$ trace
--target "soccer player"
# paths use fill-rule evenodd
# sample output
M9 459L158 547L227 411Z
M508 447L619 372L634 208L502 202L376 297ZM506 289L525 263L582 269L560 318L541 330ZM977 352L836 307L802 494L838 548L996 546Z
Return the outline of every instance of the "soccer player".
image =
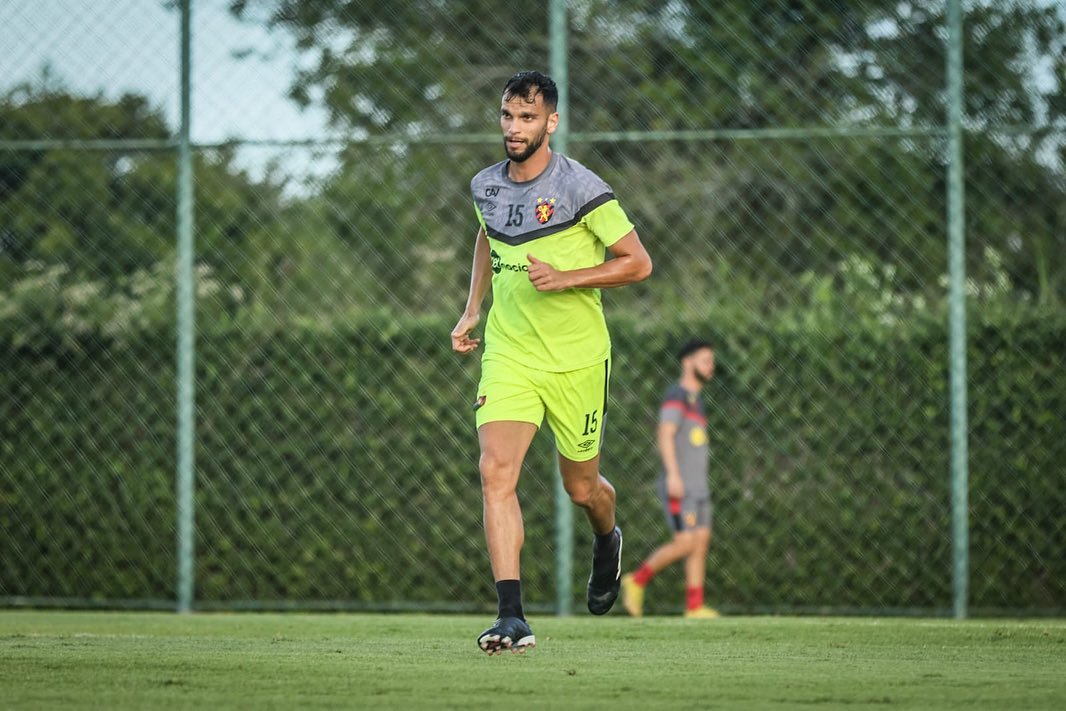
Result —
M631 616L642 616L645 586L659 571L684 558L686 585L686 618L711 619L719 617L717 612L703 602L706 556L711 538L712 510L708 480L709 453L705 411L700 395L703 387L713 378L715 363L713 347L706 340L692 339L683 345L678 354L681 370L680 380L666 390L660 407L657 440L663 468L657 485L673 540L655 550L636 571L622 578L623 606Z
M472 354L482 340L471 335L480 320L482 300L491 286L493 298L487 321L481 378L474 404L479 441L486 544L498 595L498 620L477 638L479 647L490 654L535 646L535 637L523 614L520 581L520 553L524 539L522 516L516 490L523 459L545 416L554 434L564 487L573 502L584 510L595 534L587 596L588 610L600 616L611 608L619 594L622 534L615 521L615 489L599 472L600 448L605 425L611 364L610 341L601 305L600 289L638 282L651 274L652 262L609 185L581 164L550 149L550 138L558 126L558 91L551 77L530 70L512 75L503 88L500 122L506 159L479 172L470 183L479 229L476 237L468 301L451 335L453 351Z

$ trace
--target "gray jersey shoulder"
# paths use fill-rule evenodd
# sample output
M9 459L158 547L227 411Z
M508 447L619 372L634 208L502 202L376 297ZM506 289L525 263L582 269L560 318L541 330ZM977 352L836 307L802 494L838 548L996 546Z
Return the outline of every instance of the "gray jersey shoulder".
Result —
M689 394L679 383L675 383L665 389L660 400L660 420L681 424L684 418L684 414L694 407ZM676 404L680 406L670 406Z
M661 400L664 404L671 401L683 401L687 400L688 394L686 390L678 383L674 383L666 388L663 393Z
M471 181L471 195L484 220L489 236L513 245L517 245L567 229L576 224L592 210L614 198L610 185L596 174L578 162L556 153L548 167L539 177L526 183L516 183L507 178L506 172L508 161L504 160L481 171Z

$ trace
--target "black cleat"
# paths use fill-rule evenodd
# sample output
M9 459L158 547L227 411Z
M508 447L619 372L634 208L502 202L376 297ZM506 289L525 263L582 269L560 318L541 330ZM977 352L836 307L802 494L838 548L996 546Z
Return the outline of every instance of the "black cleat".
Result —
M612 607L618 597L620 588L622 536L620 528L616 526L608 543L601 546L596 542L593 547L592 572L588 581L587 596L588 610L595 615L605 615Z
M502 617L495 620L494 625L480 635L477 640L479 647L489 655L502 654L505 649L509 649L513 652L524 653L527 648L535 647L535 637L527 622L523 619L518 617Z

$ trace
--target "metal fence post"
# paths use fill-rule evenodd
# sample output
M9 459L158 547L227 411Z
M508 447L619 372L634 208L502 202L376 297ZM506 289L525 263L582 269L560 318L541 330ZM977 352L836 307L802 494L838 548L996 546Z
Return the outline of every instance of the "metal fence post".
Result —
M953 554L953 613L955 618L967 617L968 581L968 472L966 362L964 203L964 185L962 131L963 90L962 85L962 20L960 0L947 0L948 41L947 46L948 147L947 164L947 219L949 256L949 319L951 430L951 498Z
M574 527L572 505L564 488L556 455L555 460L555 531L556 553L556 613L561 617L572 613L572 583ZM559 123L551 141L553 149L564 154L567 149L568 127L567 0L552 0L550 10L550 56L551 74L558 87L558 101Z
M194 310L195 290L193 230L193 172L190 139L190 71L191 67L190 34L192 0L181 0L180 59L181 109L178 154L177 212L177 260L176 271L177 293L177 457L176 493L177 511L176 535L177 541L177 608L179 612L190 612L193 601L194 577L194 370L195 331Z

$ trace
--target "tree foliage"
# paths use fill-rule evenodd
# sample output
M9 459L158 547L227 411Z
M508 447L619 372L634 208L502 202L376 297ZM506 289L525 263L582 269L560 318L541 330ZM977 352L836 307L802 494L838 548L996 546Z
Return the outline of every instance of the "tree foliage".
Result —
M574 0L569 3L571 154L609 179L651 250L658 269L650 283L609 295L608 302L651 315L729 309L754 317L816 296L812 284L842 286L841 275L852 259L894 267L891 290L941 300L946 262L945 139L944 22L942 3L805 0L722 6L688 0ZM354 138L321 181L288 193L279 172L255 179L243 171L237 148L196 151L196 256L223 282L238 288L247 311L265 318L326 320L375 309L414 313L451 312L460 307L468 275L473 219L466 185L473 172L503 156L495 139L470 141L468 134L493 135L500 87L516 68L548 68L547 3L435 0L395 3L336 0L233 0L232 13L295 38L293 100L325 108L334 126ZM1009 297L1059 305L1066 296L1066 182L1062 127L1066 121L1066 31L1060 10L1046 4L968 3L964 28L968 271L982 284L1006 277ZM66 274L114 283L172 258L175 226L175 161L172 151L32 149L0 153L0 278L8 282L26 273L26 265L63 265ZM50 80L0 96L0 139L161 139L173 134L162 113L141 96L77 96ZM667 136L615 141L605 131L871 130L879 126L910 134Z
M135 148L91 149L76 147L0 151L0 279L6 283L24 276L31 284L43 270L65 282L97 282L108 287L128 282L130 275L153 272L162 263L169 263L175 251L176 213L176 157L172 150L139 150ZM199 151L194 155L196 259L227 283L238 286L256 281L249 255L255 252L258 235L276 230L284 207L281 186L271 179L255 180L238 166L233 149ZM165 138L172 134L162 113L141 96L125 95L116 100L75 95L59 86L19 87L0 98L0 139L116 139Z
M677 285L704 283L723 264L766 296L765 307L802 273L830 273L850 255L898 264L899 288L937 292L946 266L945 146L940 135L858 138L611 142L579 139L603 131L808 128L938 128L946 121L944 3L918 0L900 3L793 0L744 6L677 0L576 0L569 5L571 128L578 133L570 152L609 177L652 244L664 295ZM322 105L335 125L357 136L411 137L494 131L497 96L507 76L519 68L547 68L547 4L502 5L494 1L419 0L408 3L289 0L234 0L233 14L293 35L301 54L291 94L299 103ZM1066 293L1066 279L1047 259L1066 250L1062 133L999 133L999 127L1062 126L1066 95L1066 34L1061 13L1052 5L977 3L968 6L964 30L967 139L971 245L970 268L981 272L986 247L1000 251L1019 295L1060 300ZM468 178L448 162L414 161L420 152L394 155L399 174L420 173L422 184L459 202ZM367 184L365 201L378 202L366 164L346 162L337 180L353 185ZM360 234L395 235L391 215ZM405 231L402 243L432 238ZM439 229L470 222L451 217ZM390 187L394 194L405 190L400 180Z

